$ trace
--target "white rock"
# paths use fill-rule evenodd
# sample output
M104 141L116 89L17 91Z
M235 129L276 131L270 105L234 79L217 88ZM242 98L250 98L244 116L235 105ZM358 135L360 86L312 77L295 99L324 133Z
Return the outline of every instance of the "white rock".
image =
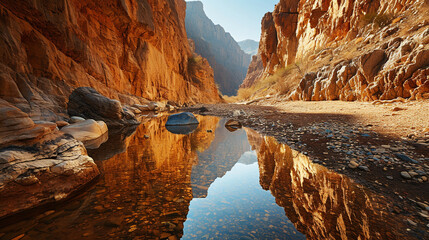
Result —
M88 141L96 139L100 137L104 134L107 133L108 129L107 124L102 121L96 121L91 119L76 123L63 127L61 130L62 132L67 133L71 135L76 139L83 142L84 141Z

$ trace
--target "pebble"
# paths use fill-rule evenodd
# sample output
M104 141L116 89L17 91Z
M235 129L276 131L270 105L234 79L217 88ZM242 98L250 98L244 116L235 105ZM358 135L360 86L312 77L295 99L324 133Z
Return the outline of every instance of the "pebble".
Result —
M429 219L429 215L428 215L426 211L426 213L424 212L419 212L419 215L424 218Z
M405 179L412 179L411 175L407 172L406 171L402 171L401 174L401 176Z
M415 226L417 226L417 223L411 220L412 219L407 219L407 221L410 225Z
M348 166L350 167L348 168L355 169L360 166L359 165L357 162L353 161L351 161Z
M424 210L428 210L429 212L429 206L426 204L421 202L417 202L417 205Z
M359 166L359 169L365 171L369 172L370 171L368 167L366 166Z
M392 180L394 179L393 176L386 176L387 179Z
M413 163L418 164L419 162L405 155L397 153L393 154L399 159L403 161Z

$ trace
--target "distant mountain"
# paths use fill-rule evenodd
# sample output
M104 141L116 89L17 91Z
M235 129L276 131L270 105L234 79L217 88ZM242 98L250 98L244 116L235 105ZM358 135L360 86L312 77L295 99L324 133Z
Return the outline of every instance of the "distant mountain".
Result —
M228 33L219 25L215 25L206 15L204 11L202 2L197 1L187 2L186 17L185 21L188 38L191 38L195 44L195 52L207 59L214 71L215 82L219 85L220 91L225 95L236 95L238 89L240 85L246 77L247 69L251 60L251 56L243 51L238 44L229 33Z
M252 56L258 54L259 42L253 40L247 39L249 40L245 40L238 42L239 45L244 52L251 55Z

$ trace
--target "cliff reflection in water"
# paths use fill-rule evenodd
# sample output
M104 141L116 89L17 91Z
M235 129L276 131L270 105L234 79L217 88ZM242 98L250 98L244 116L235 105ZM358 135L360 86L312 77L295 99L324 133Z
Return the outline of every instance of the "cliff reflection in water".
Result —
M399 239L403 239L407 228L402 220L388 211L389 202L381 197L369 192L346 177L331 171L320 165L313 164L308 157L290 148L286 145L280 144L272 137L264 137L251 130L247 130L248 138L250 143L257 153L260 175L260 185L266 190L270 190L276 200L277 204L285 209L286 215L300 232L304 233L308 239ZM410 235L405 238L410 240Z
M401 239L401 229L407 229L399 219L386 211L390 203L367 191L344 176L312 163L307 157L268 137L264 137L249 129L230 132L224 127L225 121L214 117L197 116L200 124L194 132L188 135L171 134L164 126L167 116L148 120L136 129L123 129L117 132L111 131L108 141L98 149L87 151L96 161L102 174L97 184L80 196L55 209L20 222L13 222L0 229L0 238L10 239L23 234L29 239L180 239L199 239L203 238L232 239Z
M107 160L98 162L104 175L103 180L103 189L94 200L94 204L99 205L106 210L103 214L103 218L116 218L120 215L120 219L114 220L120 227L113 230L112 235L127 237L137 236L143 239L151 239L161 236L165 237L172 236L181 237L184 222L188 212L189 203L192 198L191 176L192 166L198 162L198 151L203 151L209 147L215 136L215 130L219 119L215 117L199 117L200 123L197 130L189 135L180 135L169 133L164 126L167 118L154 119L140 126L135 134L127 140L128 144L126 151ZM93 234L100 234L94 227ZM207 133L207 129L213 129L213 133ZM88 226L84 222L82 226Z

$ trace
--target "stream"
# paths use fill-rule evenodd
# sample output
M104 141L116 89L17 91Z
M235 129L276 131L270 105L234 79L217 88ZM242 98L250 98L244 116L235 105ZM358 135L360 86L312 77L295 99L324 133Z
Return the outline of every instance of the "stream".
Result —
M28 239L242 239L415 239L407 234L407 226L401 217L388 210L392 203L342 175L315 164L305 155L277 142L274 138L263 136L250 129L228 130L225 126L226 119L208 116L197 116L200 123L195 131L187 135L170 133L164 126L168 116L147 119L137 129L109 131L109 140L97 149L89 149L88 153L96 162L102 174L96 183L84 192L64 203L27 218L12 222L0 228L0 239L12 239L17 236Z

